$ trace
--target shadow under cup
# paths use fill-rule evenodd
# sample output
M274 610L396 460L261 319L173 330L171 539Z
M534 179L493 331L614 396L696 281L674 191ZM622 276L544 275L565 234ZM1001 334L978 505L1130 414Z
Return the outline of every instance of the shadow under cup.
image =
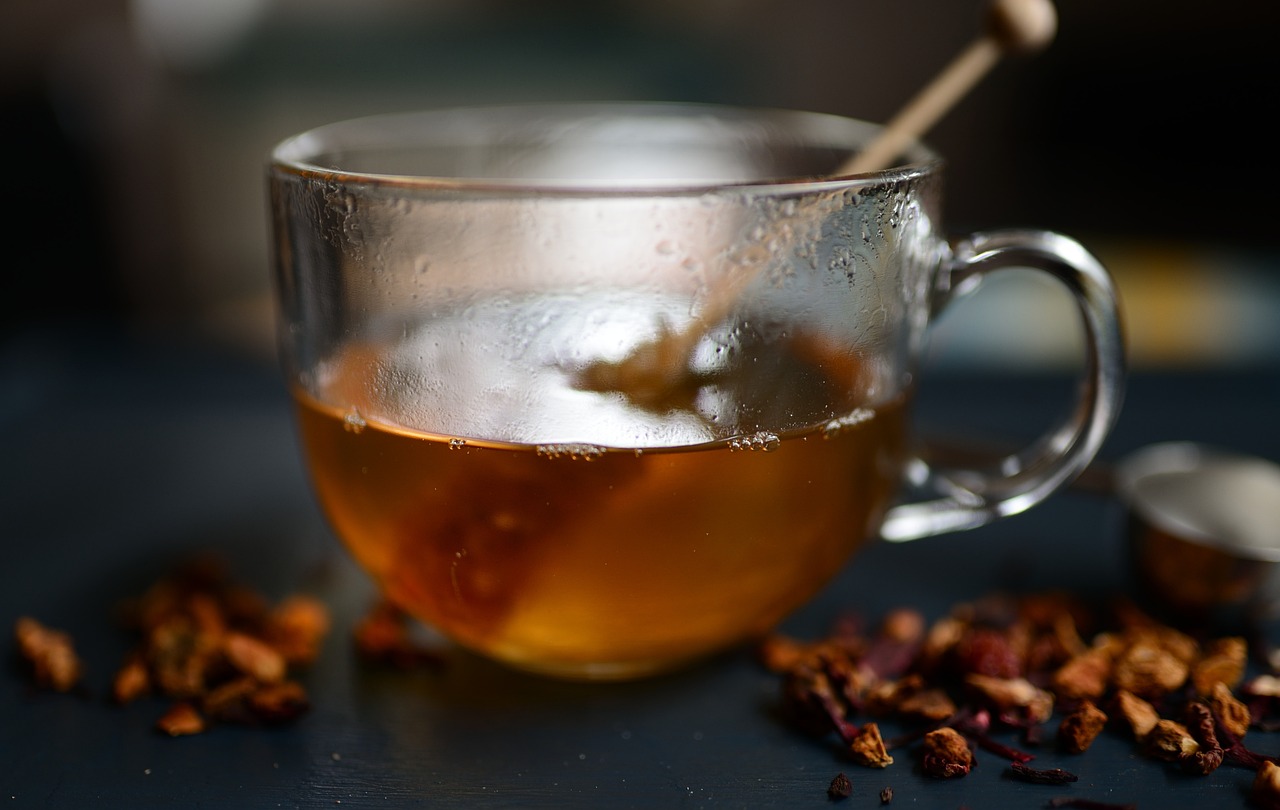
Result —
M1046 443L994 475L953 476L945 499L891 508L908 467L923 470L909 451L907 416L915 367L930 319L956 286L1004 260L956 255L939 232L939 160L920 147L892 171L853 177L829 176L876 128L864 123L817 114L663 105L459 109L366 119L323 127L279 145L269 172L283 358L314 488L334 530L392 600L468 648L522 668L568 677L625 678L669 668L764 632L826 583L861 542L883 530L894 540L977 525L1039 501L1088 462L1115 414L1119 342L1091 353L1087 408ZM689 327L724 290L734 290L729 314L702 327L673 384L655 400L586 383L589 369L622 361L660 337Z

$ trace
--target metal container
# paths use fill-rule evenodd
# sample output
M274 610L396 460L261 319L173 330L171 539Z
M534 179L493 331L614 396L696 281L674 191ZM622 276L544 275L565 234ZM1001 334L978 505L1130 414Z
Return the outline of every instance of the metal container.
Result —
M1125 507L1131 563L1139 585L1158 605L1182 619L1200 625L1254 622L1275 618L1280 612L1280 466L1262 459L1188 441L1151 445L1124 458L1115 468L1115 489Z

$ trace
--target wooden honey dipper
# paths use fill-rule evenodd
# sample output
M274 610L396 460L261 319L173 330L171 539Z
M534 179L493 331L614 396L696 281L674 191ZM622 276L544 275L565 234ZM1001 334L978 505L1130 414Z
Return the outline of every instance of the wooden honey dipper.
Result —
M1052 0L991 0L986 11L984 31L951 61L890 120L864 149L849 158L832 173L832 177L866 174L888 168L909 144L917 140L986 75L1004 54L1036 51L1048 45L1056 33L1057 15ZM637 404L671 403L674 393L689 386L688 358L708 329L725 319L757 273L739 273L711 291L698 314L679 331L663 327L657 336L636 348L622 361L593 363L583 370L578 384L586 390L621 392Z

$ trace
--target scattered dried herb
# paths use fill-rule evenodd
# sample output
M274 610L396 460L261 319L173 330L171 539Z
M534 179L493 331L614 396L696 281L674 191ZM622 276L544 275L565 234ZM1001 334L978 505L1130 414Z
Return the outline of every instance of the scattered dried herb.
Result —
M329 629L328 610L312 596L293 595L273 608L261 594L231 580L219 560L202 557L176 569L124 605L125 624L139 637L113 676L110 693L113 700L124 705L151 694L173 701L156 723L157 731L175 737L205 732L211 721L243 724L282 723L294 719L310 707L306 690L290 677L290 668L313 662ZM20 654L31 663L36 684L66 692L79 682L81 667L68 636L24 617L14 626Z
M894 792L892 787L885 787L880 792L879 796L881 805L887 805L892 803Z
M845 743L848 760L867 767L887 767L891 752L918 743L923 774L954 779L977 766L972 754L977 747L1009 760L1016 779L1062 784L1075 776L1060 769L1039 769L1026 765L1035 755L1008 743L1005 734L1019 734L1028 746L1038 744L1052 718L1059 715L1055 738L1062 752L1084 754L1115 717L1118 727L1129 730L1139 752L1173 763L1190 774L1208 774L1224 763L1256 770L1280 760L1247 749L1241 739L1249 729L1280 729L1280 678L1262 675L1242 684L1249 647L1240 637L1197 639L1158 622L1127 601L1116 602L1104 617L1065 594L1038 594L1022 597L999 595L960 605L928 626L914 610L893 611L871 635L863 635L864 621L845 619L828 637L810 641L774 635L761 644L761 662L782 676L782 702L800 729L819 736L834 734ZM891 739L881 738L882 718L907 726ZM1109 808L1122 806L1071 798L1066 806Z
M1052 785L1062 785L1078 781L1078 776L1073 773L1059 768L1043 769L1034 768L1023 763L1015 761L1010 766L1010 773L1019 780L1030 783Z

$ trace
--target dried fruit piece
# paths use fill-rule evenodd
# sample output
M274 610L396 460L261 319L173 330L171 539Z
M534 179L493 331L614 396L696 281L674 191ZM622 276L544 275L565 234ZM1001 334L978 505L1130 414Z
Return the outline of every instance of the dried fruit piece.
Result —
M184 700L176 703L163 715L157 720L156 725L157 730L170 736L184 736L202 733L206 727L204 719L192 705Z
M1116 694L1115 699L1117 711L1124 720L1136 740L1141 741L1154 729L1160 719L1158 713L1151 704L1126 691L1121 690Z
M998 711L1007 712L1012 709L1026 709L1025 718L1027 722L1034 724L1046 722L1052 715L1054 699L1050 693L1037 687L1025 678L996 678L975 673L965 677L965 685L976 692L990 705Z
M865 723L849 746L850 753L855 762L869 767L883 768L893 763L893 758L888 754L877 724L873 722Z
M1125 690L1145 699L1159 698L1176 690L1186 682L1189 672L1189 666L1177 656L1161 646L1145 641L1139 641L1129 646L1116 660L1112 674L1112 681L1117 688Z
M410 636L408 615L390 601L382 600L376 603L357 625L354 632L357 651L365 659L389 665L401 669L411 669L425 666L435 668L443 665L443 660L437 651L416 643Z
M1253 805L1268 810L1280 810L1280 766L1268 761L1262 763L1258 769L1250 790L1250 800Z
M1078 754L1087 750L1106 725L1108 718L1106 714L1089 701L1084 701L1074 710L1066 715L1059 726L1057 737L1062 748L1068 752Z
M906 644L920 642L925 636L926 623L923 614L917 610L906 608L899 608L887 613L881 624L880 635L888 641Z
M113 678L112 691L113 699L118 703L123 704L128 703L140 697L150 691L151 685L151 678L144 659L141 654L135 653L128 656Z
M892 787L885 787L880 792L879 796L881 805L887 805L892 802L894 794Z
M776 673L784 673L798 666L806 660L810 650L810 646L794 638L778 633L769 634L758 646L757 651L762 664L769 670Z
M50 628L31 617L21 617L14 624L14 634L20 654L29 664L35 682L38 686L60 692L69 692L79 683L82 672L82 664L76 653L70 635L62 631Z
M223 683L206 693L203 697L201 705L205 714L212 719L222 722L245 724L254 722L255 717L249 705L250 696L259 687L254 678L246 676L234 679Z
M1111 654L1105 648L1093 647L1073 657L1055 672L1052 681L1053 690L1060 698L1097 700L1106 693L1111 678L1112 664Z
M249 696L249 705L255 717L265 723L275 724L291 721L309 708L309 702L305 689L298 683L291 680L278 683L262 685Z
M1192 737L1186 727L1172 720L1160 719L1151 730L1140 739L1147 753L1154 757L1168 761L1175 762L1198 751L1200 746Z
M953 728L942 728L927 733L923 739L923 751L922 768L925 775L936 778L959 778L968 774L974 763L973 755L964 737Z
M1238 739L1245 737L1251 722L1251 714L1247 706L1235 697L1227 685L1221 682L1216 682L1211 688L1206 698L1207 703L1214 716L1231 735Z
M283 680L287 669L285 657L265 642L241 632L229 632L222 638L222 650L232 666L240 672L264 683L274 683Z
M274 608L267 617L264 629L264 639L284 657L287 663L305 665L314 662L329 631L331 622L328 609L319 599L304 595L294 595L287 598Z
M1229 688L1233 688L1239 684L1243 677L1247 660L1247 644L1244 638L1229 637L1215 640L1207 646L1202 657L1194 665L1190 676L1199 696L1209 695L1216 683L1223 683Z

